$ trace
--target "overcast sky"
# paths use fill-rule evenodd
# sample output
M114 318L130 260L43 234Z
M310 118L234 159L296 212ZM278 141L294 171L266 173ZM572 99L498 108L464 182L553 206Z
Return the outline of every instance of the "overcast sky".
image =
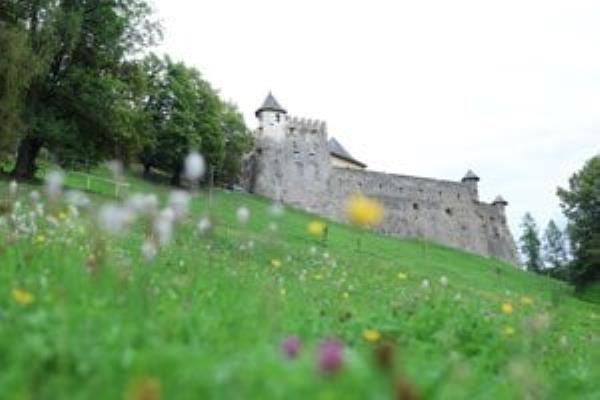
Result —
M529 210L543 227L551 217L563 221L555 192L585 160L600 152L600 0L489 1L311 0L217 0L211 1L153 0L166 33L160 50L199 69L226 99L234 101L243 112L250 127L255 128L254 112L270 89L291 115L328 121L329 135L335 137L358 159L368 164L370 169L396 173L459 180L470 167L481 177L480 190L482 201L490 201L500 193L510 202L507 212L515 236L522 215Z

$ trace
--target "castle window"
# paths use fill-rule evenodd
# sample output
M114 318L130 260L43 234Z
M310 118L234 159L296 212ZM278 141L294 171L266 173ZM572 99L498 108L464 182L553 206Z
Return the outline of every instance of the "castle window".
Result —
M279 122L280 122L280 115L278 112L276 115L276 121Z
M419 205L417 203L413 203L413 210L419 210Z
M457 195L457 199L460 200L461 197L459 192Z
M452 210L450 209L452 208L447 208L446 207L445 212L448 216L452 216L453 214Z

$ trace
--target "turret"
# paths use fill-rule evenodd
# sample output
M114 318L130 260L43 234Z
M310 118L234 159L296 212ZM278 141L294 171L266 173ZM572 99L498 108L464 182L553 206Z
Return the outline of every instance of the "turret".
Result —
M502 196L498 195L494 200L492 203L493 206L500 207L504 208L505 207L509 204L508 203Z
M478 183L480 179L472 170L468 170L464 177L462 178L461 182L466 185L467 185L471 194L472 199L476 201L480 200L479 199L478 190Z
M270 91L260 108L256 110L255 114L259 122L259 129L264 136L278 137L280 133L284 131L281 127L282 123L286 121L287 117L287 112L278 102L274 97Z

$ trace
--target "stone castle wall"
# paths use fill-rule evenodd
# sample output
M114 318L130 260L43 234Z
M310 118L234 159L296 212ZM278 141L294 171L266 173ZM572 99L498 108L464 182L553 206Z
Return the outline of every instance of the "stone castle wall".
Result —
M515 244L507 224L503 204L485 204L479 201L476 182L457 182L391 174L332 166L328 149L326 127L324 123L285 116L279 121L267 116L256 133L256 148L245 164L245 185L250 191L342 222L347 200L352 194L359 193L379 199L385 207L385 218L378 230L386 234L402 237L425 238L450 246L483 255L496 257L517 264L518 260Z

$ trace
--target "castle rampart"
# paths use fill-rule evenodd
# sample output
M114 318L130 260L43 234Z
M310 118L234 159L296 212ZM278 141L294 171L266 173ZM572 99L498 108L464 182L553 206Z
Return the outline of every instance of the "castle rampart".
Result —
M464 249L478 254L500 258L516 264L518 260L515 244L507 224L504 209L507 203L500 197L491 204L480 202L478 194L478 177L470 170L461 182L385 173L359 169L335 167L331 164L327 143L327 131L325 122L290 117L271 95L257 112L260 124L256 137L256 148L246 164L245 182L249 190L285 203L338 220L343 221L346 201L352 194L359 193L379 199L385 207L385 219L377 229L383 233L402 237L425 238L453 247Z

